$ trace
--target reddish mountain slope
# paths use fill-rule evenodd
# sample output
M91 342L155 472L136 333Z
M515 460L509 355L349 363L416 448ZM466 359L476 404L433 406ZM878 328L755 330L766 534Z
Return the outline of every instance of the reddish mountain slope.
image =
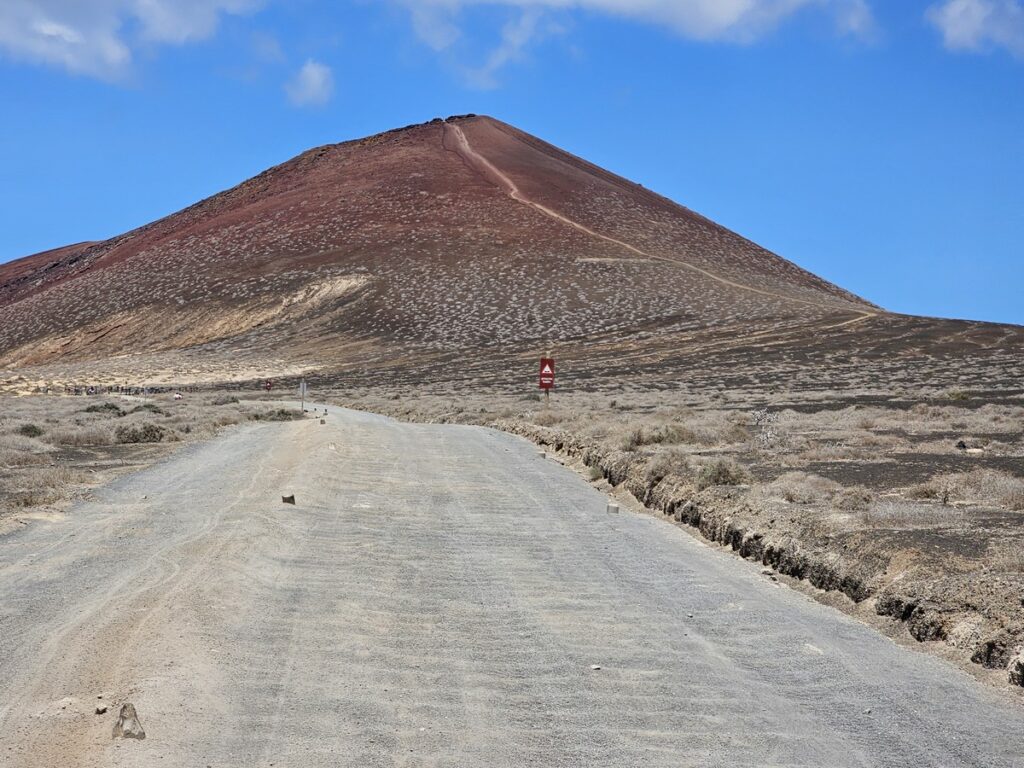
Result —
M849 352L880 356L949 339L959 352L1020 347L1020 329L901 318L886 313L687 209L491 118L469 116L417 126L310 151L188 209L109 241L72 246L0 266L0 365L51 372L72 363L97 375L133 369L204 378L303 370L353 371L365 376L434 381L469 375L497 381L517 359L552 345L589 366L603 360L672 374L745 347L812 359L819 344L831 355L835 335ZM445 362L457 355L467 362L458 374Z

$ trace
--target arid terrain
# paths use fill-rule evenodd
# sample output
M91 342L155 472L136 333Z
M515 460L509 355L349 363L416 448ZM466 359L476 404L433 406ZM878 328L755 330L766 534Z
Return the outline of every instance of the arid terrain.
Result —
M999 684L1024 685L1024 342L1023 327L892 314L817 277L687 209L491 118L465 115L313 150L172 216L107 241L82 243L0 266L0 384L6 392L0 426L3 507L9 520L44 514L107 467L134 462L248 416L254 405L219 402L228 393L255 396L266 378L288 394L302 376L321 400L419 421L491 425L529 438L576 466L607 493L627 495L778 573L849 601L848 609L865 620L883 616L901 634ZM118 395L63 396L67 388L127 386L194 387L187 415L164 395L135 401ZM537 359L549 350L558 360L557 388L548 407L536 395ZM119 439L118 426L165 429L158 444ZM165 412L120 414L151 403Z
M299 410L261 403L259 397L241 402L236 395L190 395L184 400L175 400L171 394L100 397L71 396L23 397L0 396L0 533L39 517L47 518L62 512L69 504L88 495L89 490L166 457L180 447L214 437L225 427L252 421L273 421L300 418Z
M312 404L320 418L232 426L220 438L189 446L160 463L97 489L61 520L36 522L0 539L0 755L4 768L192 768L197 765L314 768L389 766L741 767L955 766L964 768L1020 768L1024 710L1013 692L985 686L939 659L907 651L872 630L678 528L627 506L609 514L607 496L518 437L475 426L407 424L374 414ZM129 731L145 739L123 739L122 708L130 705Z

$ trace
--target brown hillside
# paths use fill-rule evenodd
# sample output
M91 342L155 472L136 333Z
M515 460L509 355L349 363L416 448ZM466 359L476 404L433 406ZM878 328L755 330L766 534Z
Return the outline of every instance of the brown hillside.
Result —
M1021 328L893 316L680 206L491 118L468 116L425 124L313 150L181 212L108 241L71 246L0 266L0 365L53 378L73 364L77 375L98 379L158 376L181 380L255 377L302 372L344 373L353 380L430 384L471 379L500 386L515 378L540 348L555 347L579 381L645 372L672 381L683 371L690 383L817 385L816 366L828 362L845 382L881 375L896 361L932 378L949 358L961 365L980 357L987 361L983 379L1014 364L1023 341Z

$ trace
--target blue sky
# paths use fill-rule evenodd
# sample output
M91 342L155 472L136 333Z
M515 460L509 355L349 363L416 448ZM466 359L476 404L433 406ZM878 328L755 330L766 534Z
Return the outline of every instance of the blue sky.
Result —
M893 311L1024 323L1024 0L524 0L2 0L0 24L0 262L80 240L107 238L179 209L307 149L449 114L473 112L493 115L687 205L799 264Z

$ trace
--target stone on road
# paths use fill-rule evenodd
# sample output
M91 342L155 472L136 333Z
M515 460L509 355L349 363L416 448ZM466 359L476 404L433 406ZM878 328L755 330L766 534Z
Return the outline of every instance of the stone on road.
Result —
M59 520L38 522L0 541L0 764L13 768L63 766L560 766L967 766L1013 768L1024 766L1024 705L936 659L905 650L856 622L762 577L759 568L701 544L668 522L628 512L607 515L607 498L521 440L478 428L412 425L334 409L329 425L309 421L246 426L106 487ZM97 690L116 712L130 700L145 718L146 740L111 739L111 721L92 712ZM281 506L282 487L302 497L301 507Z
M125 703L122 707L113 729L113 738L137 739L141 740L147 738L145 732L138 718L137 713L134 707L131 703Z

